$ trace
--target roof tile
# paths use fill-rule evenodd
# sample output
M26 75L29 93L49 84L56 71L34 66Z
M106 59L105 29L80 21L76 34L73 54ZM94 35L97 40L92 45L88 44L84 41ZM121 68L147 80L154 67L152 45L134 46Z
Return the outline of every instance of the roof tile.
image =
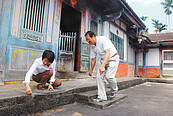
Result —
M173 41L173 32L169 32L165 33L161 33L151 34L144 35L146 36L152 41L156 42L161 41Z

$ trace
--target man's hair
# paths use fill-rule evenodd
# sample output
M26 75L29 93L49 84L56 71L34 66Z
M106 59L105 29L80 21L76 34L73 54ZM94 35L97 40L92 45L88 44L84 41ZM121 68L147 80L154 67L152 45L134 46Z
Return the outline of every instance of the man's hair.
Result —
M93 35L96 36L94 32L90 31L87 31L85 34L85 36L89 35L92 39Z
M54 52L50 50L45 50L43 53L42 57L42 61L45 57L46 58L50 61L49 62L53 63L52 62L54 61L55 57Z

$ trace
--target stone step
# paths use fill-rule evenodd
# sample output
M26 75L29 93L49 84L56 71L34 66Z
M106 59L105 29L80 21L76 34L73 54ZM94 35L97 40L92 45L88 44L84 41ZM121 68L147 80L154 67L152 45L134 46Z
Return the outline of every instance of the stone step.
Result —
M89 105L93 107L94 107L98 108L103 109L108 106L112 105L112 104L120 101L126 98L128 96L120 93L122 92L118 92L115 98L111 99L106 100L108 101L102 102L93 102L93 99L97 97L97 90L92 90L94 91L89 91L75 94L75 100L79 103L81 103ZM108 95L109 95L111 91L109 90L111 89L106 88L107 94Z
M102 102L92 102L94 101L88 103L90 104L87 105L91 105L90 106L98 108L103 109L115 103L117 103L125 99L126 97L127 99L127 95L119 93L118 93L115 98L111 99L106 100L108 101Z

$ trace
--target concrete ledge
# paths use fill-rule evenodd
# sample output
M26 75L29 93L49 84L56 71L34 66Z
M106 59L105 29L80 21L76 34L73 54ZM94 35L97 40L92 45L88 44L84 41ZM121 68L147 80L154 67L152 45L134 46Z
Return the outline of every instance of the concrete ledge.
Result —
M162 83L173 84L173 80L168 80L160 78L154 78L156 79L151 78L147 78L146 81L149 82L153 82Z
M31 96L27 97L19 98L8 99L8 101L14 101L13 104L13 105L8 104L7 106L3 107L0 108L0 115L2 116L6 115L7 116L7 115L11 116L16 115L20 115L25 114L32 113L45 110L50 109L57 106L58 105L63 105L71 103L74 103L74 98L72 94L70 95L37 95L33 97ZM21 100L24 102L22 103L17 103L22 101L19 100ZM5 103L7 103L7 101L2 101ZM23 100L24 99L26 100Z
M146 80L141 78L138 78L133 80L129 80L123 81L118 83L118 86L119 90L125 89L133 86L141 84L145 82L146 82Z
M12 116L13 115L19 115L33 113L40 111L47 110L55 107L73 103L75 102L75 98L74 94L93 90L97 90L96 80L94 79L81 79L83 80L67 81L63 82L62 86L61 86L57 89L55 89L55 92L51 92L46 90L37 90L36 88L36 84L31 85L32 91L33 91L33 95L32 96L28 95L25 94L25 89L24 85L17 85L19 84L13 85L7 85L1 86L0 91L1 91L0 98L0 116L8 115ZM117 78L119 89L119 90L123 89L139 84L143 83L145 79L139 78L128 78L124 77L126 78Z

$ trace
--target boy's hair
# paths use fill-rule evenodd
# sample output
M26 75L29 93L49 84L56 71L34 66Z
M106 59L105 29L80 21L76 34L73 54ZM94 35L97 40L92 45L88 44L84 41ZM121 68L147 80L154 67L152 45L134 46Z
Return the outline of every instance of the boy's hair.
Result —
M85 34L85 36L89 35L92 39L93 35L96 36L94 32L90 31L87 31Z
M53 63L52 62L54 61L55 57L54 52L50 50L45 50L43 53L42 57L42 61L45 57L46 58L50 61L49 62Z

